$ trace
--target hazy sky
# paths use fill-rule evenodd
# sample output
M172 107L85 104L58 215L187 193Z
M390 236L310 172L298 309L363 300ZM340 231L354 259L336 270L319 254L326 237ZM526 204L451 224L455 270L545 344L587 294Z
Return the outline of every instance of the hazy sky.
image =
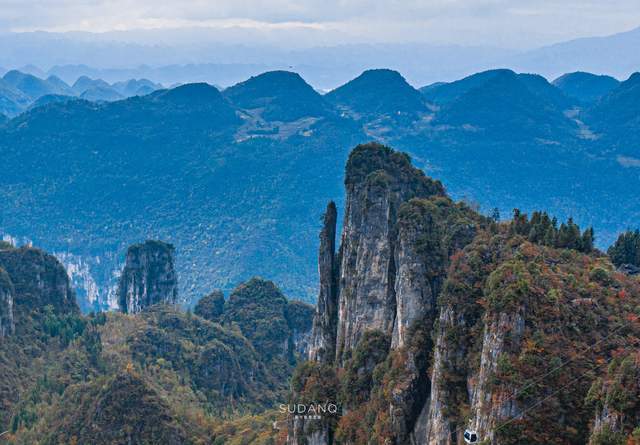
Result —
M349 0L0 0L0 32L45 30L52 31L86 31L97 32L148 29L205 27L212 33L219 32L221 39L234 39L228 30L307 36L299 42L344 43L366 41L453 43L467 45L473 44L515 48L534 47L578 37L612 34L640 26L640 0L634 0Z

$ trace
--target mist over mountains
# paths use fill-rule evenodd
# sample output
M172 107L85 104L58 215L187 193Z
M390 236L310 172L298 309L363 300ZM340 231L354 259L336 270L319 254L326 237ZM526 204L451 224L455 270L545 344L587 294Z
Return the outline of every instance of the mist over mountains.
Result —
M111 83L132 78L146 78L165 85L202 81L226 87L268 70L295 70L317 89L330 90L346 82L368 68L387 67L400 71L412 85L420 86L439 81L452 81L479 71L505 67L520 72L535 72L553 80L566 72L583 71L611 75L621 80L628 77L640 64L636 49L640 43L640 27L629 31L609 36L583 38L529 50L504 49L491 47L417 43L362 43L340 44L338 38L328 39L309 30L307 35L293 38L282 33L275 37L269 34L230 32L236 43L231 43L205 30L158 30L113 32L97 34L75 32L71 33L5 33L0 35L0 43L6 50L0 56L0 66L7 70L17 68L44 77L54 74L69 84L84 75Z
M68 84L57 76L51 75L45 78L38 77L32 73L15 70L10 70L0 80L0 114L12 117L28 109L56 102L65 102L76 99L81 99L96 102L103 102L114 101L134 96L146 95L163 87L159 84L156 84L146 79L131 79L110 84L101 79L92 79L86 76L81 76L72 83Z

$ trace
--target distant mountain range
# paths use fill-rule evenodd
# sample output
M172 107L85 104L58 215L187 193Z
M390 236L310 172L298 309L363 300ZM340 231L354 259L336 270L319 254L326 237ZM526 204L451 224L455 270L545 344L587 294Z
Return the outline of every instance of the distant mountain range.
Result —
M155 30L108 33L58 33L36 32L0 34L0 46L9 50L0 53L0 67L28 72L42 78L54 75L71 84L80 76L102 79L110 83L142 78L166 85L201 82L227 87L266 71L281 70L294 70L317 88L328 92L367 69L385 67L400 71L412 85L423 85L439 81L451 81L488 69L508 68L518 72L534 72L552 80L568 72L582 71L610 75L622 81L639 68L640 60L637 49L640 44L640 27L632 30L608 36L582 38L528 50L518 50L487 47L420 43L359 43L336 45L335 40L326 42L317 35L303 41L282 36L281 44L273 44L273 40L255 35L244 29L229 37L228 42L238 42L238 37L245 40L231 45L205 29L177 30Z
M128 97L145 95L162 88L162 86L145 79L134 79L110 84L100 79L92 79L86 76L81 76L71 86L55 75L49 75L45 80L33 74L16 70L10 70L0 80L0 113L9 116L14 116L28 109L55 102L66 101L77 98L95 102L120 100Z
M640 46L640 27L628 31L606 36L581 38L548 46L518 54L509 57L507 66L519 71L540 73L550 78L558 77L564 73L572 71L585 71L595 73L607 74L622 79L637 71L640 64L640 54L632 49Z
M274 280L290 296L313 301L317 287L316 257L320 212L328 200L335 200L341 210L343 168L349 149L362 141L379 140L411 153L415 164L442 180L453 198L464 199L487 214L495 208L506 218L516 206L525 211L543 208L564 221L571 215L582 226L594 225L597 245L605 248L621 230L638 227L640 208L636 190L640 189L640 74L621 82L587 73L566 74L551 83L541 76L501 69L482 72L451 82L440 82L417 91L397 71L369 70L327 94L318 94L299 74L283 71L263 73L222 91L206 83L189 84L111 102L93 102L64 98L60 82L36 82L38 89L22 91L4 79L28 103L37 91L48 93L36 100L48 105L34 106L11 120L0 121L0 154L3 160L3 174L0 178L0 234L12 240L29 240L55 253L67 266L86 310L113 306L114 271L120 270L127 245L154 237L175 244L181 294L189 304L215 287L230 288L256 274ZM143 81L110 87L123 96L150 86ZM88 91L106 86L103 82L79 80L68 89L81 85ZM7 79L23 78L19 85L31 85L33 78L13 74Z

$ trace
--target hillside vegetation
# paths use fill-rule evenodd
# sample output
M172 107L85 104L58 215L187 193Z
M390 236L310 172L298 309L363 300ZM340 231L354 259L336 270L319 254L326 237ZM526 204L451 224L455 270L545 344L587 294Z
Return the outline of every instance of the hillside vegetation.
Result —
M255 278L237 289L222 312L224 319L213 321L168 305L154 305L137 314L107 313L81 315L64 269L54 257L34 248L17 249L5 244L0 247L0 278L10 283L14 300L15 331L0 339L0 397L0 429L9 431L2 437L10 444L105 444L126 443L149 444L210 444L231 443L232 438L245 436L244 423L260 424L268 438L278 433L269 428L279 413L269 410L286 400L289 377L301 353L293 333L305 334L310 330L311 308L303 303L289 302L271 282ZM278 316L284 325L273 324Z
M370 70L324 96L318 93L297 74L283 71L265 73L222 91L205 84L190 84L115 101L59 100L58 96L41 97L43 103L0 125L0 151L4 168L0 181L0 234L22 242L28 239L54 253L71 269L83 312L114 307L115 272L121 268L127 246L153 236L175 245L182 303L189 307L213 288L229 290L256 275L269 276L289 295L313 302L318 278L314 262L321 209L332 199L342 208L343 167L351 147L374 139L410 153L419 168L441 179L452 197L478 206L484 215L496 208L505 216L517 207L528 213L542 208L561 219L596 228L595 245L605 250L623 230L636 228L640 213L635 193L638 185L638 74L618 84L594 76L570 75L553 84L538 76L497 69L417 90L392 70ZM105 86L101 83L79 78L77 88ZM119 85L124 96L145 83Z
M510 221L484 217L472 209L421 187L430 180L410 165L407 156L375 143L356 147L347 165L347 212L333 273L322 274L319 301L315 316L310 361L299 365L292 379L291 402L305 404L331 401L342 408L337 414L310 421L289 416L289 443L348 444L462 444L465 430L474 432L483 444L636 444L640 433L637 405L640 334L640 273L632 267L637 255L637 232L623 234L606 255L594 247L594 230L581 228L570 218L563 223L538 210L529 215L516 209ZM329 257L324 243L319 256L321 267Z

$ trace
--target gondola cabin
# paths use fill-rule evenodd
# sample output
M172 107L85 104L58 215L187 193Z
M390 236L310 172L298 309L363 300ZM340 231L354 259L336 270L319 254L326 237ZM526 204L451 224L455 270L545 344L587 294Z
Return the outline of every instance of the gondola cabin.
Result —
M463 436L465 443L470 444L477 444L479 443L478 436L477 432L473 430L466 430Z

